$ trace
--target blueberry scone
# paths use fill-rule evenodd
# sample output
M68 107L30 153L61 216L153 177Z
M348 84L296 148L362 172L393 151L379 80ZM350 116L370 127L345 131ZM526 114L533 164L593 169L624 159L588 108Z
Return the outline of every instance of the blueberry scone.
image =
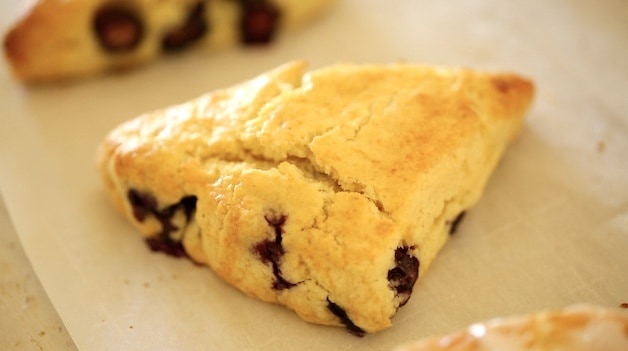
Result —
M4 50L16 78L25 82L39 82L81 77L109 71L129 68L154 59L164 53L178 52L194 46L214 48L241 43L246 45L269 43L282 29L296 26L320 13L336 0L40 0L33 3L26 13L9 30L4 39Z
M448 335L426 339L401 346L395 351L623 351L628 350L628 311L619 309L588 305L576 305L560 310L545 311L524 315L493 319L486 322L474 324L465 329Z
M230 284L259 299L285 305L310 322L345 327L357 334L389 328L395 311L408 302L417 279L423 275L468 208L478 200L489 177L508 143L518 132L534 91L531 81L513 74L480 72L464 69L428 67L408 64L368 65L339 64L304 73L305 63L293 61L236 86L212 92L182 104L137 117L117 127L107 136L99 150L99 164L109 194L119 209L139 229L152 249L186 257L208 266Z

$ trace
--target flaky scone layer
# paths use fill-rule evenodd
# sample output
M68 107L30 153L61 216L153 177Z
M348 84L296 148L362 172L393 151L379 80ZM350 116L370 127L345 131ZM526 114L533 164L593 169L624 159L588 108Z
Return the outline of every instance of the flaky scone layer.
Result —
M113 202L145 236L153 248L171 252L181 242L187 256L212 268L220 277L249 295L293 308L303 319L316 323L343 326L356 333L373 332L389 327L396 310L407 302L417 277L422 276L465 212L477 200L505 148L519 130L533 95L533 83L514 74L492 74L463 69L438 68L404 64L378 65L334 65L304 74L304 62L291 62L239 85L209 93L189 102L144 115L120 125L107 136L99 151L99 165Z

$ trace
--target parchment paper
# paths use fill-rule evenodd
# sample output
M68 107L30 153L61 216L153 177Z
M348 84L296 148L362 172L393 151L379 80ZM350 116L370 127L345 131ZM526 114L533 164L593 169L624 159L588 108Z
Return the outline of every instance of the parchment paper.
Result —
M169 58L127 74L63 86L29 89L11 80L4 61L0 62L0 186L2 195L29 259L79 350L388 350L400 343L429 335L446 333L482 319L584 302L614 307L628 300L628 25L628 3L621 0L525 0L504 1L344 0L313 24L283 35L272 47L228 50L216 53L199 51ZM313 68L340 61L367 62L404 61L514 71L534 78L539 92L523 131L494 174L480 203L467 214L462 226L415 289L413 297L394 319L394 328L359 339L340 329L308 324L286 309L249 298L219 280L209 269L148 251L137 233L114 211L105 197L94 164L95 149L106 133L119 123L138 114L192 98L208 90L241 81L290 59L307 59ZM18 13L20 0L9 0L0 5L2 29Z

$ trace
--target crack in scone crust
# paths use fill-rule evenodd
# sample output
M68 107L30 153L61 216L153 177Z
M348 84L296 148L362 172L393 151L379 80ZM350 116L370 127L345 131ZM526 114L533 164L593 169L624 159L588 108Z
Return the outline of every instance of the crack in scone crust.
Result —
M378 331L391 325L391 317L409 300L417 278L421 277L449 236L457 229L464 212L475 203L507 142L515 135L532 92L529 83L513 76L500 77L499 90L492 82L492 76L465 70L441 70L409 65L365 66L339 65L304 74L304 63L292 62L233 88L215 91L190 102L136 118L115 129L101 147L101 168L114 200L146 236L154 249L177 254L180 247L193 261L209 265L221 278L254 297L292 307L303 319L320 324L343 326L355 334Z

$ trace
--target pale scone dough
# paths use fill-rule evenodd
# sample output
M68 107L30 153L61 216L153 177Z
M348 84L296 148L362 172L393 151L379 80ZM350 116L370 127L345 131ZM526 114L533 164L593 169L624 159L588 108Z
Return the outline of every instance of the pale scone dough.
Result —
M100 148L99 165L113 202L145 236L153 249L186 256L213 269L224 280L246 293L263 300L286 305L309 322L345 327L357 334L389 328L393 315L409 298L417 277L421 278L458 223L464 211L476 203L505 148L517 134L535 91L531 81L513 74L404 64L370 65L337 64L304 74L304 62L291 62L234 87L214 91L183 104L140 116L119 126L108 135Z
M15 21L4 36L4 51L14 76L25 83L35 83L65 81L113 71L127 70L153 60L170 51L177 51L189 47L200 47L212 50L243 42L241 24L246 8L259 8L260 13L272 11L273 15L262 15L263 19L251 20L251 28L273 27L273 37L283 30L295 27L318 15L333 4L335 0L104 0L40 0L32 3L23 16ZM177 31L180 48L174 50L164 48L164 37ZM118 45L114 48L102 44L103 29L97 30L96 22L106 26L109 40ZM259 23L265 21L274 23Z

